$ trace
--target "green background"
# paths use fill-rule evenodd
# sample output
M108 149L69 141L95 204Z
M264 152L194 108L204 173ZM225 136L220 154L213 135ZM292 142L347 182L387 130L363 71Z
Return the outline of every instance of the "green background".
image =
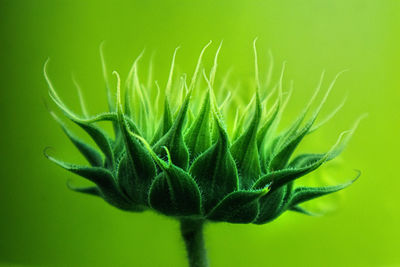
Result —
M177 60L180 69L192 73L199 50L211 39L215 42L205 58L209 63L217 45L223 38L224 43L221 55L221 71L234 66L234 79L246 82L254 75L251 43L257 35L262 71L266 72L268 48L273 52L278 69L284 59L288 62L285 83L294 80L295 90L284 119L285 124L295 117L310 95L322 70L326 69L329 80L342 69L351 69L339 79L326 110L333 108L348 93L347 103L340 113L317 134L307 138L302 150L324 151L332 144L339 133L349 128L358 116L366 112L370 115L363 121L343 155L335 163L343 172L334 171L329 166L313 179L329 175L328 183L342 182L354 176L352 169L360 169L363 175L353 186L332 198L314 202L312 208L319 209L322 203L330 210L325 216L314 218L288 212L272 223L263 226L216 224L208 225L205 234L212 266L400 266L400 193L400 177L398 171L400 144L400 67L400 2L396 0L321 0L241 1L232 0L212 1L81 1L43 1L0 0L0 13L1 152L0 185L0 263L64 266L185 266L186 260L176 221L152 213L130 214L114 209L101 200L69 191L65 185L68 178L79 184L81 180L46 160L42 154L43 147L52 146L56 155L74 162L84 162L47 112L42 100L48 97L41 67L50 56L49 72L59 92L69 105L76 108L76 93L70 78L73 71L81 84L92 114L106 110L106 103L98 50L100 42L106 40L106 56L110 67L126 75L129 64L146 47L145 61L155 52L156 78L164 85L172 52L177 45L181 46Z

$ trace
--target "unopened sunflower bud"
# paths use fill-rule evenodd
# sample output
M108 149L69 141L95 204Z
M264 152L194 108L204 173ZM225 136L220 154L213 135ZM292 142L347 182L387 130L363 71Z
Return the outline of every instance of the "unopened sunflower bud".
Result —
M205 253L197 251L203 249L201 233L203 223L207 221L264 224L276 218L287 210L311 214L300 206L303 202L340 190L350 185L352 181L341 185L322 187L294 187L294 181L313 171L340 154L356 128L358 123L349 131L343 133L328 152L321 154L301 154L292 159L292 154L303 139L321 125L314 126L316 119L334 84L336 77L327 90L321 103L307 121L306 116L321 87L321 82L310 102L287 130L277 133L276 129L287 101L284 97L282 82L284 67L276 90L265 97L261 97L262 86L258 77L257 54L254 46L256 61L256 86L252 103L245 108L236 105L239 96L227 97L222 106L214 94L214 83L218 52L209 76L200 70L203 53L208 45L202 51L192 78L188 86L185 76L180 82L173 82L175 51L169 77L164 94L159 88L148 87L140 82L137 72L137 59L133 65L125 83L124 104L122 100L121 83L118 73L114 72L116 79L115 87L110 84L104 62L103 66L108 90L109 112L89 117L83 105L84 115L80 116L68 109L55 90L48 77L45 64L45 76L49 86L49 95L66 117L79 126L92 138L99 151L74 135L55 113L51 113L69 138L87 160L90 166L80 166L64 162L45 153L48 158L60 166L93 182L95 186L87 188L69 187L76 191L101 197L110 204L120 209L134 212L152 210L181 220L183 233L192 266L206 266L207 260L199 257L205 257ZM232 131L228 132L222 111L225 106L239 110ZM112 122L116 138L111 137L96 124L102 121ZM198 81L202 75L207 88L200 87ZM163 109L159 109L161 94L165 96ZM111 91L112 86L116 88L117 96L114 101ZM267 105L272 96L277 96L274 105ZM193 93L202 94L202 98L193 98Z

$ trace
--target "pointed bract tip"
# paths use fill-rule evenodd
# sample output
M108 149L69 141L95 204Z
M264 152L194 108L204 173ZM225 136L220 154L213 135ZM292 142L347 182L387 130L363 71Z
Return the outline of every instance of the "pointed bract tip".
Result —
M120 79L119 73L115 70L111 73L117 77L117 80L121 80Z
M349 68L345 68L347 69L344 69L337 74L336 76L338 76L342 75L342 74L347 72L351 70Z
M120 105L121 103L121 94L120 90L121 86L119 85L121 85L121 81L120 76L118 72L114 70L112 73L116 78L117 82L117 101Z
M99 49L102 50L103 49L106 42L107 41L103 40L100 42Z
M47 101L45 96L42 96L41 99L44 106L47 111L47 112L51 113L52 111Z
M369 116L369 113L365 113L363 114L358 118L357 123L361 122L363 120Z
M50 57L46 57L48 58L45 60L44 66L44 70L46 71L48 63L50 62Z
M49 85L50 87L51 83L50 80L48 76L47 70L49 62L50 62L50 58L48 57L45 62L43 66L43 73L47 82Z
M360 123L363 119L367 118L369 114L367 113L365 113L359 117L355 122L352 128L353 129L348 130L349 132L354 133L355 131L358 127Z
M336 74L330 85L330 88L333 87L333 86L341 75L348 71L349 71L349 69L345 69L341 71Z
M358 180L361 175L361 171L357 169L354 169L354 170L357 174L355 178L352 179L349 183L351 184Z
M272 181L265 186L264 187L262 190L263 190L263 192L262 196L266 195L271 189L271 187L273 183L273 181Z
M282 87L282 84L285 71L286 67L286 61L283 61L282 63L282 67L280 76L279 81L279 88L281 91Z

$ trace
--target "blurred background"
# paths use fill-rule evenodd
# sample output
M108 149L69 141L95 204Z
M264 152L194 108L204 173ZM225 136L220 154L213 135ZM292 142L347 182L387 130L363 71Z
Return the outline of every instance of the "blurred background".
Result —
M165 85L172 52L176 46L181 45L177 58L178 69L192 74L200 50L210 40L214 41L205 58L205 65L208 69L219 42L224 41L220 57L220 76L232 67L233 83L241 81L243 97L250 97L253 90L247 85L254 76L252 42L257 36L261 71L265 78L269 61L268 50L274 55L276 70L273 76L276 80L283 61L287 60L286 85L294 80L294 92L283 120L284 125L293 120L313 91L324 68L328 82L342 69L349 69L338 81L325 109L326 115L348 95L346 104L333 120L306 140L300 151L326 151L342 131L350 128L355 120L364 113L370 114L361 124L346 150L339 158L315 175L306 178L310 183L331 184L342 182L355 176L353 169L362 170L362 176L353 186L332 197L314 201L309 207L314 210L328 210L325 216L315 218L288 212L273 222L264 226L217 224L208 225L205 231L211 266L400 266L400 202L398 169L400 144L400 34L400 1L392 0L256 1L219 0L188 1L158 0L138 1L46 0L36 1L0 0L0 109L1 113L0 222L0 262L7 265L76 266L186 266L185 252L176 221L150 212L139 214L124 213L96 198L75 193L67 189L66 182L70 178L76 184L84 184L81 179L63 170L45 159L41 151L47 146L53 147L55 155L72 162L84 163L82 158L48 114L42 99L48 101L47 88L42 71L44 62L50 57L49 74L63 99L73 108L78 108L76 91L71 80L71 72L78 78L92 114L107 110L98 47L105 40L105 55L110 70L117 70L125 76L134 58L145 48L143 69L154 53L155 79Z

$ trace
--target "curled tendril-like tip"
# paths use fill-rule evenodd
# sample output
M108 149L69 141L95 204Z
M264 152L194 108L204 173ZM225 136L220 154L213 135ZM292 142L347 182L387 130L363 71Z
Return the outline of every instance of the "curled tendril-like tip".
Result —
M169 168L172 164L172 161L169 149L165 146L162 146L162 147L165 151L167 155L168 162L168 166Z
M50 149L51 150L55 151L55 148L50 146L48 146L43 149L43 154L46 158L50 159L53 157L48 153Z
M356 177L351 180L350 183L353 183L358 180L361 175L361 170L355 169L353 170L357 173Z
M75 190L78 188L72 184L72 179L67 179L66 184L67 188L71 190Z
M48 102L47 101L45 96L42 96L41 99L43 104L45 108L49 113L53 111L51 109Z

